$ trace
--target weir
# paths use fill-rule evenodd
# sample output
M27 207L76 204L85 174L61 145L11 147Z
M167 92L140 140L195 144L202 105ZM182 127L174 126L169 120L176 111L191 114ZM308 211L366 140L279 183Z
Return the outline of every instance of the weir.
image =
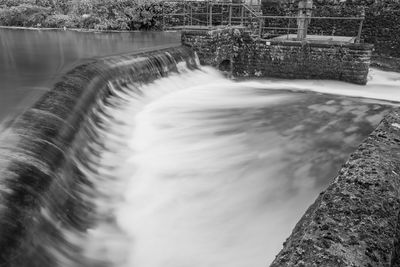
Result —
M126 93L125 89L140 98L142 85L174 72L179 72L179 63L189 70L197 67L193 52L186 48L179 47L171 49L144 53L110 57L104 59L92 60L70 71L47 93L31 108L19 117L1 136L0 163L1 180L0 185L0 266L109 266L108 262L103 262L101 257L87 258L82 250L82 244L86 241L84 237L88 229L107 221L107 214L102 214L95 205L96 195L103 194L95 187L96 181L90 180L87 173L91 171L95 173L99 171L90 168L99 160L95 157L103 150L108 150L101 142L102 130L106 131L108 115L106 110L118 104L112 101L112 96Z

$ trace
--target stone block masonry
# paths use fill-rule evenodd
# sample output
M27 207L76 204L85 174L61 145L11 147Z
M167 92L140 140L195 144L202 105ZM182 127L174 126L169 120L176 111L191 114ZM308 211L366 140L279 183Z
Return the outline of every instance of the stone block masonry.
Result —
M366 85L373 45L347 43L337 44L315 43L287 41L266 41L256 40L254 41L245 41L241 43L238 55L234 59L234 64L233 75L236 77L271 77L301 79L327 79L338 80Z
M234 78L264 78L268 77L302 79L326 79L339 80L363 85L367 83L368 74L373 45L338 42L327 42L279 40L265 40L252 38L244 29L240 28L223 28L211 30L207 29L199 30L185 30L182 34L182 43L192 48L198 55L202 64L220 67L222 62L230 62L232 74Z
M234 46L237 42L235 36L240 36L243 30L240 26L235 28L217 28L210 30L208 28L202 29L197 29L187 30L183 31L181 38L182 44L191 47L197 54L200 60L200 63L204 65L209 65L217 67L219 66L219 64L225 60L233 61L233 54Z

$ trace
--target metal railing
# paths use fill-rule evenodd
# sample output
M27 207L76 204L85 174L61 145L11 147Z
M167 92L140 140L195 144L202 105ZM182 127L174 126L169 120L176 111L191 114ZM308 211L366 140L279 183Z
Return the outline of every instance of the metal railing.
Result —
M260 5L249 5L242 3L236 3L224 1L201 1L191 0L187 1L177 0L165 0L163 3L163 27L168 28L190 26L200 26L211 27L223 25L243 25L254 19L257 15L257 9L260 9Z
M315 17L293 16L266 16L262 15L260 5L245 2L235 3L231 1L201 0L163 0L163 27L166 29L176 29L192 27L209 28L220 26L244 26L251 33L253 37L261 39L268 39L280 36L286 36L287 39L291 39L299 30L306 30L310 34L314 35L335 36L338 32L347 36L354 37L355 42L360 42L364 16L354 17ZM343 21L354 21L358 22L347 26L346 30L339 30ZM318 26L321 22L331 26L332 30L318 30ZM308 20L307 28L301 28L299 25L299 20Z
M269 39L278 36L287 35L286 39L290 39L292 34L296 34L301 29L306 29L298 27L298 19L305 19L309 20L309 24L307 28L308 34L309 35L338 36L337 32L342 33L341 36L345 36L354 37L356 42L360 42L364 17L307 17L307 18L296 16L258 16L259 24L259 37L263 39ZM325 25L332 21L338 21L339 23L331 23L331 30L318 30L318 24L324 23ZM340 28L340 23L344 21L356 21L357 23L351 25L345 29L339 30L336 28ZM347 22L347 26L349 26Z

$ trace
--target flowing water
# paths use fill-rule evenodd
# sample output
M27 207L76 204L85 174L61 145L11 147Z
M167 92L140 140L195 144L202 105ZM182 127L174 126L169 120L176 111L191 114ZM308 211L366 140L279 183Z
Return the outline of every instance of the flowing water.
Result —
M172 267L195 266L265 266L272 261L297 221L316 197L335 176L340 166L354 149L377 125L396 103L383 101L304 92L304 88L322 88L309 81L264 81L235 83L226 79L214 69L204 67L191 71L181 68L182 72L137 88L127 85L123 89L114 86L116 96L108 100L115 107L106 111L103 142L104 149L97 151L95 171L85 170L104 197L97 199L97 205L106 219L91 231L87 240L87 257L111 262L117 266L167 266ZM378 83L381 78L393 94L399 84L398 76L374 70L373 76ZM358 90L360 95L368 88L331 81L330 90ZM96 182L100 177L109 177L108 181ZM381 94L382 98L390 100L393 96Z
M190 68L182 62L176 62L176 72L147 83L115 79L107 83L109 96L99 98L87 118L87 123L76 136L77 143L67 152L68 158L86 180L77 191L81 201L91 203L95 222L82 232L64 225L63 215L51 214L45 205L40 211L55 235L68 245L63 246L39 236L41 249L56 258L46 266L71 266L206 267L234 267L265 266L270 264L298 220L320 192L332 181L341 165L357 146L400 101L400 74L372 70L370 80L366 87L331 81L264 80L237 82L226 79L217 71L209 67ZM67 217L71 210L63 210Z

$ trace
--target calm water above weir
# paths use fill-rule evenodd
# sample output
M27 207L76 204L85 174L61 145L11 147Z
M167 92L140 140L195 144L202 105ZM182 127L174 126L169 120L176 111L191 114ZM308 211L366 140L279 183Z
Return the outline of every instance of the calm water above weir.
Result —
M10 120L28 106L32 105L42 94L50 89L53 82L65 71L81 60L94 57L110 55L152 48L179 45L181 36L177 33L149 32L117 33L101 33L49 30L38 31L34 30L19 30L0 28L0 130L2 121Z
M94 196L99 221L82 237L64 227L62 234L65 241L79 245L78 253L95 263L85 266L192 267L216 266L221 267L265 266L272 261L298 220L320 192L332 181L341 165L362 140L376 127L385 114L398 105L390 100L400 102L400 74L372 70L370 83L366 87L331 81L295 81L279 80L235 82L228 80L215 70L206 66L191 71L182 64L178 64L179 73L162 78L148 84L116 82L109 85L112 91L109 98L101 100L93 111L99 121L89 121L88 126L91 139L80 133L77 138L86 141L81 145L84 155L78 154L72 160L89 180L91 188L86 191L88 199ZM51 63L51 57L39 49L29 54L31 62L40 62L43 57L48 58L48 82L65 68L62 63ZM58 252L54 250L60 266L77 266L73 261L79 258ZM14 61L0 62L0 68L7 68L11 77L19 77L21 72L13 73L9 67ZM87 53L82 56L67 53L70 62L82 57L100 55ZM56 216L47 215L54 227L62 227ZM15 96L18 101L30 91L25 90ZM108 55L112 48L100 50ZM7 56L10 50L3 50L2 57ZM27 72L36 70L27 67ZM34 79L31 84L38 86Z

